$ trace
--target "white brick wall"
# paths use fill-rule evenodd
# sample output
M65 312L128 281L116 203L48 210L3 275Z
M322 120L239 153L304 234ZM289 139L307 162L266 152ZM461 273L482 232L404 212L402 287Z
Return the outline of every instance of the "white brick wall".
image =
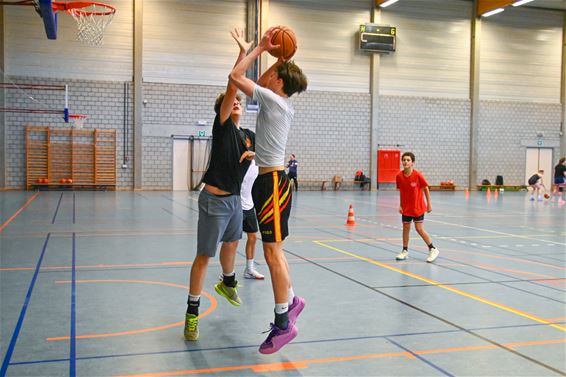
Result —
M87 81L81 80L63 80L23 77L10 77L11 82L20 83L62 85L66 84L70 87L69 104L71 113L88 114L84 129L115 129L117 133L116 141L117 145L117 183L119 188L131 188L133 180L133 164L129 161L127 170L120 168L124 155L123 151L124 135L123 131L124 119L124 83L120 82ZM25 184L25 126L29 124L62 128L71 126L63 122L62 115L38 114L6 113L6 136L8 140L7 153L7 171L6 188L23 188ZM58 91L18 90L9 89L6 95L6 107L60 110L64 108L64 92ZM127 128L129 136L128 145L130 161L133 157L132 106L132 90L130 85L129 95L128 122Z
M525 172L526 150L520 143L525 140L537 140L536 134L540 131L544 133L546 141L554 141L559 143L560 115L560 104L531 103L492 101L481 101L479 114L478 157L478 180L487 179L494 183L496 175L503 175L504 183L510 185L520 185L525 184ZM554 165L560 157L560 148L554 148Z
M378 144L393 145L400 144L402 153L406 151L414 152L416 159L416 169L422 172L430 185L438 185L441 180L453 180L457 186L468 186L469 152L470 102L466 100L448 99L422 97L380 96Z

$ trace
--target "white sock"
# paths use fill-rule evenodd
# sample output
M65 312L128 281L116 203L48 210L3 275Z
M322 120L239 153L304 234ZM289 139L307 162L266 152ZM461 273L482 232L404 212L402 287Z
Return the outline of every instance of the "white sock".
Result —
M247 264L246 262L247 269L252 270L254 267L254 259L247 259Z
M275 307L275 313L278 314L282 314L288 311L288 303L284 303L280 304L276 304Z
M227 277L235 276L235 271L231 271L233 272L227 274L225 273L222 274Z
M292 287L291 286L288 290L288 302L289 306L292 305L295 295Z
M189 301L196 302L198 302L199 301L201 296L200 295L196 296L190 295L189 293Z

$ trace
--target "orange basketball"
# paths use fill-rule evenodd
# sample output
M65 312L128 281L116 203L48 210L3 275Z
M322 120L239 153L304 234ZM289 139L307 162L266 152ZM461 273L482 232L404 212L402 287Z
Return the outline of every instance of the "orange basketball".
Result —
M67 183L72 184L73 182L73 180L71 179L67 179Z
M294 33L290 28L283 26L279 26L274 29L273 35L272 33L271 43L280 46L269 51L271 55L277 58L281 57L285 60L290 59L295 53L297 49L297 42L296 37Z
M60 181L61 184L65 184L66 183L66 179L65 178L61 178Z
M550 197L551 196L547 193L545 193L544 196L545 199L549 199Z

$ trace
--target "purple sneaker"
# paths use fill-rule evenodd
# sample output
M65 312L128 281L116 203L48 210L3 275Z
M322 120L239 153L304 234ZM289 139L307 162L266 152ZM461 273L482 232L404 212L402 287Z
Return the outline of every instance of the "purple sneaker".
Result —
M270 332L268 336L264 342L260 346L258 351L262 354L271 354L276 352L284 346L293 340L298 334L298 330L293 323L289 322L287 329L283 330L278 327L274 324L270 322Z
M306 303L305 299L301 297L297 296L295 296L291 305L289 306L288 311L288 316L289 322L293 324L293 326L296 322L298 317L304 308Z

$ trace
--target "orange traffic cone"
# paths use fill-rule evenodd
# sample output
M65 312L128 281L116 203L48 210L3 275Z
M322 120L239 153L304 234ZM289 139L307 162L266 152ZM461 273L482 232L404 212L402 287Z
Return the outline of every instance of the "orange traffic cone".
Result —
M351 226L352 226L356 225L355 220L353 207L350 203L348 214L346 225Z

